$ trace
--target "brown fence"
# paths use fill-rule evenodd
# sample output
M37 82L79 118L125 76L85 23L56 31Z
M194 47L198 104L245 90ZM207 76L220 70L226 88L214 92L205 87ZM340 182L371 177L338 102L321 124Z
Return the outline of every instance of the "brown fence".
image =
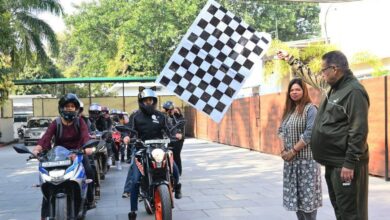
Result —
M220 143L237 146L266 153L275 154L279 154L281 147L281 143L277 135L277 130L279 126L285 100L286 92L274 94L239 99L235 100L221 122L218 125L202 113L198 112L193 108L188 106L185 107L185 114L188 121L186 131L187 135ZM389 82L388 77L379 77L360 81L365 87L370 97L369 124L369 131L368 140L370 152L370 159L369 168L372 175L385 176L386 156L385 158L387 133L385 132L386 118L389 111L385 112L385 105L389 100L388 95L385 100L385 92L388 92L385 88L385 81ZM319 104L321 97L321 93L314 89L310 89L309 93L314 103Z

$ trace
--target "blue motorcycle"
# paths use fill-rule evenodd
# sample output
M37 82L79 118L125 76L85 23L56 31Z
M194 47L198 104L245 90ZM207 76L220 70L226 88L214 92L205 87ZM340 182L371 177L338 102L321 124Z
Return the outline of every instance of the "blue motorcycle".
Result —
M41 190L47 202L48 200L50 214L48 219L57 219L61 220L66 219L84 219L87 211L87 196L88 184L94 180L87 179L83 164L82 165L83 155L83 150L69 150L61 146L56 146L47 152L35 157L27 147L23 145L19 145L13 147L17 153L28 153L32 155L29 159L37 158L39 162L39 177ZM90 140L81 148L83 149L96 146L100 141Z

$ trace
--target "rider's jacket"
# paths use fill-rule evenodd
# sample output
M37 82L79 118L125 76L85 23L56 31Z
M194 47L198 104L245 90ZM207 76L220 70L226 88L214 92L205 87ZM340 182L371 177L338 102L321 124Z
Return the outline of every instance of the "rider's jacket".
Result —
M127 125L132 129L138 132L138 138L144 141L152 139L159 139L163 138L164 132L168 135L172 134L176 134L176 129L173 129L171 132L169 131L172 127L172 125L164 114L158 111L156 111L150 115L145 113L140 110L135 110L130 116L129 122Z
M68 149L78 149L90 139L88 131L87 125L83 119L78 118L80 126L79 131L73 124L69 125L62 124L62 133L61 137L56 137L57 124L55 120L51 123L45 133L42 137L37 144L41 146L44 150L51 149L51 141L54 137L55 142L55 146L62 146Z
M111 130L112 126L112 120L109 118L100 117L96 120L95 125L97 130L100 131Z

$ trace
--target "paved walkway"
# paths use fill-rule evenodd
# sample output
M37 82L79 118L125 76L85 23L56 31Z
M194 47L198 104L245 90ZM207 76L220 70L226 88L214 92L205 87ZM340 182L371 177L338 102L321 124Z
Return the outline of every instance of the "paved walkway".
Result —
M295 213L286 211L282 206L282 169L283 161L277 156L269 155L240 148L194 139L187 139L182 153L183 155L184 167L182 179L184 197L180 200L176 200L176 206L174 210L173 219L180 220L221 220L244 219L257 220L262 219L269 220L296 219ZM26 155L18 155L9 147L2 147L0 151L0 160L2 164L0 168L0 219L18 219L22 220L39 219L41 195L39 188L32 187L37 181L36 162L25 163ZM103 185L101 198L96 209L89 211L86 219L94 220L103 219L127 219L127 213L129 209L129 199L121 199L123 184L127 174L128 164L120 171L114 169L110 170ZM376 220L382 220L389 219L387 210L390 205L390 183L381 178L370 177L369 208L369 219ZM318 220L331 220L335 219L329 200L323 177L323 194L324 206L318 210ZM143 203L140 202L138 219L154 220L153 216L148 216L144 210Z

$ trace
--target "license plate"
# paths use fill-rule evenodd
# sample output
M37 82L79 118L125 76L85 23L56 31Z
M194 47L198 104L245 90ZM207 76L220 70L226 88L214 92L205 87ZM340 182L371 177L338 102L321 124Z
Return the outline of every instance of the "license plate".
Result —
M48 167L63 166L67 166L71 164L71 161L69 160L64 160L62 161L56 161L46 162L42 162L42 167Z

